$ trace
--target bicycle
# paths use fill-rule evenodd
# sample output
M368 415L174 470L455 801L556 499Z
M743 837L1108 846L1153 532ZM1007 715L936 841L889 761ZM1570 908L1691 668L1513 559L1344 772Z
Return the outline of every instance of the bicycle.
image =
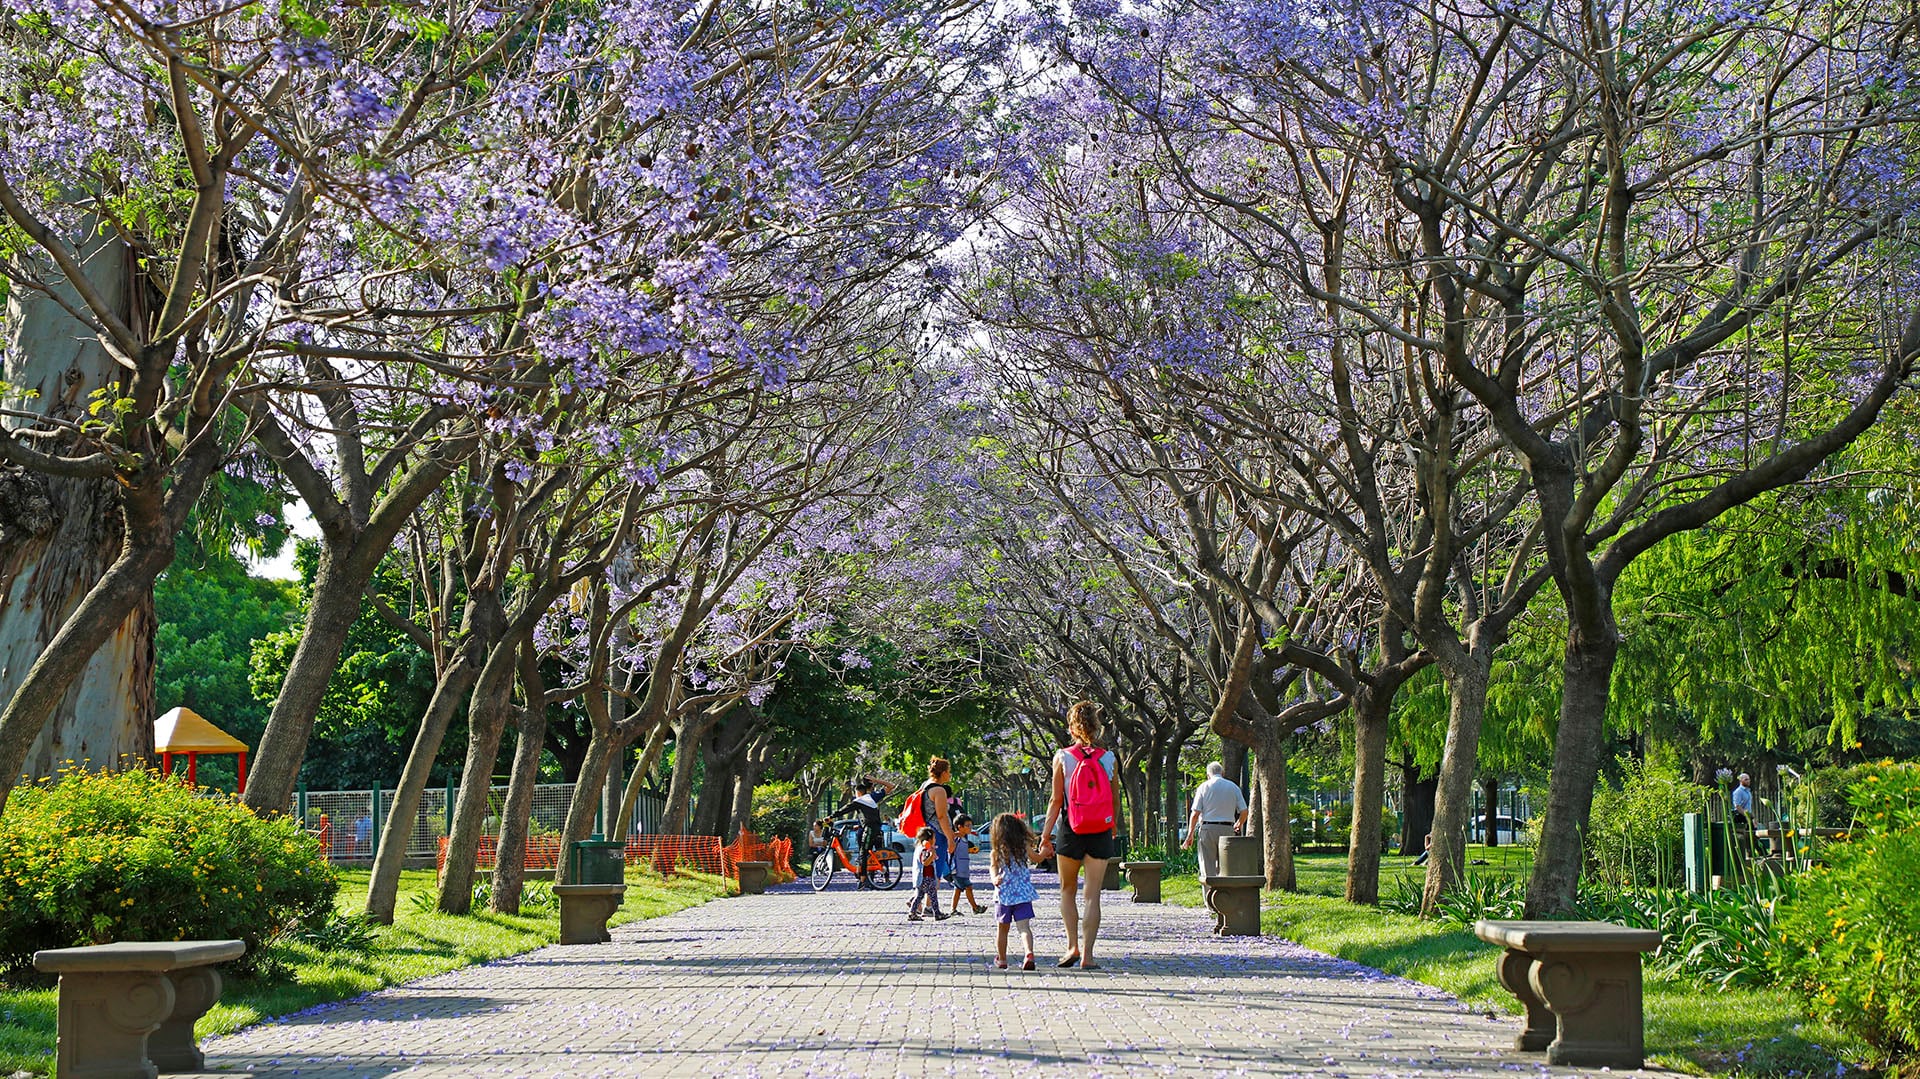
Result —
M815 856L812 868L810 882L814 892L824 891L829 885L836 869L842 869L858 878L858 873L843 841L859 826L855 824L834 828L829 848ZM866 868L869 879L876 889L891 890L899 883L903 872L902 860L899 853L887 847L866 852Z

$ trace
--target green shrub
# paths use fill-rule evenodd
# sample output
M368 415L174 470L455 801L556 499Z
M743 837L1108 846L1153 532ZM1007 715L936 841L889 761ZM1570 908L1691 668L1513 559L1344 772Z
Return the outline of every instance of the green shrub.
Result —
M261 819L231 797L203 795L149 770L107 774L73 771L14 792L0 821L0 969L17 976L29 969L33 950L122 940L241 939L249 946L243 969L263 961L263 945L300 924L325 925L339 886L316 841L287 818Z
M1824 847L1829 862L1800 876L1796 893L1781 909L1777 925L1779 967L1790 983L1804 996L1812 1013L1855 1033L1880 1050L1894 1055L1920 1052L1920 891L1913 882L1920 879L1920 764L1893 765L1889 762L1858 776L1848 792L1858 821L1867 830L1850 841Z
M790 783L773 783L757 786L754 792L749 829L762 839L768 841L782 837L789 839L804 851L810 823L811 803Z
M1707 790L1689 780L1674 765L1621 759L1622 776L1618 788L1602 784L1593 799L1586 845L1589 876L1610 885L1664 887L1678 885L1684 873L1682 816L1704 809Z

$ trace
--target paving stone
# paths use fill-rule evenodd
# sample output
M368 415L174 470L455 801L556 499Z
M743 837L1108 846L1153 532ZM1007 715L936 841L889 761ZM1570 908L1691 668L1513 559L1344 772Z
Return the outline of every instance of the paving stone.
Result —
M1445 993L1273 938L1214 938L1204 909L1131 904L1112 892L1103 906L1099 971L1056 970L1051 962L1064 945L1055 891L1042 877L1037 929L1040 971L993 970L991 914L909 924L903 917L910 894L787 886L615 929L608 945L548 948L280 1018L203 1045L214 1073L319 1079L467 1076L812 1076L1297 1076L1318 1079L1582 1074L1509 1049L1518 1019L1476 1014Z

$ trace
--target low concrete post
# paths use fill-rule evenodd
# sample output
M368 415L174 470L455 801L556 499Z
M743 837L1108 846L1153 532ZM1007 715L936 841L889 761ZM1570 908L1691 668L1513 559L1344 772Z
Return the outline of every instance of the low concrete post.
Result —
M1138 903L1160 903L1162 874L1164 863L1157 861L1136 861L1125 863L1123 867L1132 888L1132 901Z
M736 863L740 895L758 895L764 893L769 881L770 863L761 861L749 861Z
M1257 836L1220 836L1217 841L1220 856L1219 867L1221 876L1264 876L1263 856L1261 841Z
M623 902L626 886L622 884L567 884L553 886L552 890L560 903L560 943L567 945L599 944L612 940L606 924Z
M1101 890L1118 890L1122 887L1121 874L1121 860L1116 858L1106 860Z

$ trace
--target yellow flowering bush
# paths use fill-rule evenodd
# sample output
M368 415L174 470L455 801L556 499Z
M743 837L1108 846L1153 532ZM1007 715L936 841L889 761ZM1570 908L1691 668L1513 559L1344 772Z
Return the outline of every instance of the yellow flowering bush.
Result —
M0 820L0 972L17 977L30 969L33 950L122 940L243 939L249 946L248 964L261 958L261 947L282 932L306 922L319 923L331 912L338 884L316 841L287 818L262 819L231 797L193 791L182 782L146 770L108 774L71 771L56 779L15 790Z
M1920 763L1887 764L1857 772L1849 793L1860 829L1851 841L1826 846L1827 864L1802 875L1792 899L1781 904L1775 921L1780 972L1807 999L1811 1012L1855 1033L1891 1057L1920 1052L1920 887L1920 774Z

